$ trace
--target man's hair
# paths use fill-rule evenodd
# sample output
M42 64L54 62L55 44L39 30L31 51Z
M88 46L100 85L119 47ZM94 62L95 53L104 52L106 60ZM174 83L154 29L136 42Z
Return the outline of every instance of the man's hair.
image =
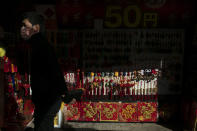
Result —
M40 26L40 33L45 34L45 21L43 16L34 11L30 12L25 12L22 16L22 20L27 19L31 22L32 26L33 25L39 24Z

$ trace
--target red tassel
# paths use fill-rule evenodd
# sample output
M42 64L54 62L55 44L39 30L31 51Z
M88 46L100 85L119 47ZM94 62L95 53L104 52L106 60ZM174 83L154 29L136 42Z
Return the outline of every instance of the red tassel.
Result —
M112 85L110 88L110 98L112 101Z
M112 84L112 80L110 80L110 98L112 101L112 87L113 89Z
M123 85L121 80L120 85L120 99L122 99L123 95Z
M147 94L148 96L147 92L148 94L147 90L147 86L145 89L145 94L146 92L145 97L145 102L147 99ZM147 85L147 82L146 83Z
M155 76L156 72L154 68L152 71L152 75L153 73Z
M157 101L157 95L156 97L157 93L158 92L155 92L157 88L157 86L156 88L157 83L158 82L154 81L154 100Z
M139 81L139 89L138 87L139 95L139 100L141 100L141 87L142 81L143 80Z
M6 73L10 71L9 67L10 63L8 57L4 57L4 72Z
M94 96L96 99L96 94L97 88L95 85L94 90Z
M147 100L149 100L149 83L147 83Z
M101 81L102 80L98 79L98 86L99 84L97 91L98 98L99 100L101 95L101 91L100 84L101 86Z
M97 97L95 98L100 99L100 89L98 85L97 90Z
M127 86L127 93L129 97L130 95L130 88L131 87Z
M28 75L29 74L25 73L25 81L28 82Z
M14 94L14 90L13 85L14 84L10 83L8 85L8 94L9 92L12 96Z
M77 73L77 84L76 88L80 88L80 78L79 74L80 70L78 68Z
M4 66L4 72L7 73L9 72L9 67L7 63L5 63Z
M144 85L143 94L143 100L146 100L145 96L146 97L145 91L147 89L145 88L146 86L146 81L144 81Z
M155 100L157 103L158 99L158 92L157 87L153 87L157 89L154 90L156 90L155 95ZM155 80L155 82L156 82L156 81ZM156 85L157 85L157 84L156 83Z
M84 72L82 72L82 82L81 80L82 84L81 83L82 87L81 88L85 90L84 83ZM83 99L80 101L84 101L85 95L84 91L81 99Z
M86 77L85 92L87 92L85 94L85 98L89 98L89 87L88 89L89 85L88 78Z
M65 80L67 83L67 72L64 72Z
M84 88L84 72L82 72L82 78L81 83L82 81L81 85L81 88Z
M119 83L119 90L118 91L119 99L121 99L121 88Z
M138 81L137 92L137 100L139 100L139 93L140 81Z
M106 93L105 96L106 100L107 98L108 94L109 95L108 91L109 92L108 90L109 86L107 83L108 83L108 80L106 80L107 87L106 85L105 87Z
M16 73L17 71L18 73L18 69L16 65L14 69Z
M70 75L70 73L68 73L68 78L69 76L68 81L71 82Z
M143 82L142 84L143 81L141 81L140 93L141 95L140 94L141 98L141 101L143 101L143 90L142 86Z
M126 90L126 86L127 85L123 84L123 99L124 99L126 95L126 91L124 90ZM124 84L124 81L123 82Z
M102 79L102 88L101 92L102 90L101 95L104 95L104 79Z
M92 99L92 85L90 85L89 90L90 88L89 93L89 99ZM91 84L92 84L92 83L91 82Z
M132 97L134 101L135 99L135 83L134 81L134 86L132 88Z
M94 88L91 88L91 100L93 98L94 90Z
M152 89L152 79L150 82L150 100L152 100L152 94L153 96Z
M25 96L27 96L29 92L28 90L30 87L30 85L29 84L25 84L23 85L25 89Z
M18 72L16 75L18 82L19 89L22 85L21 76Z
M150 83L148 83L147 94L147 99L150 100Z

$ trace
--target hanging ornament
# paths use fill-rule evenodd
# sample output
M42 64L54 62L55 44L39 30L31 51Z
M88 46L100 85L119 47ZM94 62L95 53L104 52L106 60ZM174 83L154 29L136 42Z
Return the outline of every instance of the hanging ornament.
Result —
M12 83L8 83L8 91L9 95L13 95L14 94L14 90L13 85Z
M9 68L9 64L10 63L6 62L4 64L4 72L7 73L10 71Z
M108 88L109 90L109 83L107 82L109 82L107 78L105 81L106 85L105 83L105 96L109 95L108 94L108 90L109 92Z
M100 99L101 94L101 90L102 86L100 76L97 81L98 82L97 91L97 95L98 97L96 98Z
M144 82L143 91L143 101L147 99L145 99L146 95L145 93L146 85L146 81L144 79L143 84Z
M30 85L26 83L24 84L23 85L23 86L25 90L25 96L28 96L29 95L29 91L28 91L30 87Z
M76 80L77 84L76 82L76 88L80 88L80 69L77 70L77 74L76 78L77 76Z
M94 72L91 72L91 77L94 77Z
M112 101L113 91L113 82L112 84L113 80L110 80L109 86L110 90L110 98Z
M127 80L126 88L127 90L127 95L130 96L130 92L131 84L131 80Z
M135 102L135 93L136 81L134 81L134 86L132 88L132 98Z
M86 77L85 90L86 94L85 92L85 98L89 98L89 82L88 77Z
M143 100L143 84L144 80L142 80L140 86L140 96L142 102Z
M104 78L102 78L102 84L101 95L104 96L104 89L105 91L104 84L105 84L104 81L105 83Z
M84 72L82 72L81 82L81 86L82 90L85 90L84 85L85 81L84 78L85 80L84 76ZM83 99L81 100L82 102L85 97L85 93L83 93L82 98Z
M16 91L19 91L18 79L17 74L14 75L15 85Z
M22 86L22 81L21 76L18 72L16 75L18 83L19 90Z
M118 77L118 74L120 73L116 72L115 73L115 77Z

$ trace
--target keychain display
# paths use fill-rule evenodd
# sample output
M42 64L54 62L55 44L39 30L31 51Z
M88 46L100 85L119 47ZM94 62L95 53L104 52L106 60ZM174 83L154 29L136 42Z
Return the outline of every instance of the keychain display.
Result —
M130 72L93 72L85 73L85 76L83 76L83 87L86 91L85 95L87 96L85 100L112 100L110 101L119 100L130 100L134 101L139 100L143 101L152 100L156 100L157 91L157 81L158 77L160 77L161 72L157 69L144 69L146 70L142 70Z
M31 94L30 93L31 88L30 83L30 75L26 73L24 74L26 75L21 75L18 71L17 66L12 63L11 62L8 57L4 56L3 60L4 62L4 66L5 80L7 84L5 85L6 99L7 100L6 103L7 111L6 109L7 120L12 119L14 118L12 117L20 117L20 119L25 119L22 114L24 114L24 103L26 100L26 98L30 97ZM15 112L15 114L10 113L12 112ZM31 113L32 115L32 112Z

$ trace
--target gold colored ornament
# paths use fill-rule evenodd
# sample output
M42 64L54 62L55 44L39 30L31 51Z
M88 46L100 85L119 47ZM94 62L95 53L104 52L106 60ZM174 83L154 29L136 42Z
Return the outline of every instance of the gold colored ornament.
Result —
M144 117L143 116L139 116L139 120L142 121L144 121Z
M113 107L112 106L111 104L110 107L110 108L109 108L105 107L104 108L103 112L108 119L114 118L113 117L114 112L116 112L116 109L113 108L111 111L111 109L109 109Z
M151 112L150 111L146 111L143 113L143 117L146 119L150 119L151 117Z
M85 111L86 115L85 116L89 118L93 118L96 114L97 112L96 108L93 108L89 103L88 105L87 103L86 108L82 109Z
M118 72L115 72L115 76L118 77Z
M135 108L131 108L133 107L131 105L127 105L127 106L124 110L123 108L122 115L125 119L133 118L132 117L133 113L135 112Z
M94 72L91 72L91 76L93 77L94 76Z

